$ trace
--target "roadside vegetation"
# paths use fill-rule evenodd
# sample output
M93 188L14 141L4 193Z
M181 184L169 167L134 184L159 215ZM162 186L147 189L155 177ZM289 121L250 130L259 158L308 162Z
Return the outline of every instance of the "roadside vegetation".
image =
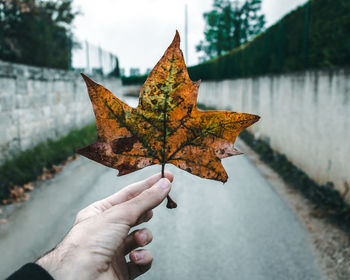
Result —
M246 130L240 134L240 138L252 148L259 155L260 159L274 169L291 188L295 189L304 195L308 200L312 202L315 207L315 215L328 218L332 222L336 224L346 232L350 233L350 205L343 199L349 190L348 182L344 182L346 191L342 194L334 188L331 182L321 186L311 179L307 174L297 167L283 154L278 153L272 149L268 143L259 139L255 139L253 135Z
M5 161L0 167L0 204L12 202L24 197L23 192L32 188L31 186L23 187L27 183L39 180L44 177L50 177L50 174L55 173L59 169L58 165L63 163L70 157L74 155L76 149L88 145L96 139L96 126L95 123L86 126L80 129L73 130L66 135L55 140L48 140L39 144L32 148L19 153L12 158Z

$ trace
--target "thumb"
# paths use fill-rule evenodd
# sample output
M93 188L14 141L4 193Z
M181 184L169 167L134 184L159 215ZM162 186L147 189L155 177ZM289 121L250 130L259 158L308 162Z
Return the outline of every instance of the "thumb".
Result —
M109 212L111 218L115 221L121 222L130 225L128 226L133 226L137 221L143 214L159 205L166 197L170 191L171 187L171 182L166 178L162 178L154 184L151 188L147 189L137 196L136 197L116 206L112 207Z

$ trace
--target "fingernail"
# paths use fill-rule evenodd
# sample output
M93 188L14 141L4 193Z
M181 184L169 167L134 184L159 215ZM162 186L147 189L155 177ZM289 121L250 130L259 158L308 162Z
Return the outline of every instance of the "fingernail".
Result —
M161 187L162 189L167 190L170 188L170 183L168 179L162 178L158 181L157 185Z
M147 240L147 234L145 232L141 231L139 234L139 237L144 244Z
M133 252L133 254L135 261L141 260L143 258L143 254L140 252Z

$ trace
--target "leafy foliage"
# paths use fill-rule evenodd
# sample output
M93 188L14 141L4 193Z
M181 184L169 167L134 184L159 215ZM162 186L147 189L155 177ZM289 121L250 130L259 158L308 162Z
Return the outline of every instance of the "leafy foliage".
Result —
M280 21L258 36L250 42L243 45L224 55L195 66L189 68L189 72L192 79L216 80L261 75L269 73L281 73L306 69L319 68L350 65L350 2L346 0L333 1L331 0L312 0L286 16Z
M203 15L206 22L206 27L204 32L205 40L200 42L196 47L197 51L202 51L206 54L202 59L212 58L216 56L219 56L249 41L263 30L265 22L264 15L261 14L261 0L247 0L242 3L238 0L234 1L226 0L214 0L213 10Z
M69 69L71 62L71 50L73 46L72 35L70 30L70 26L77 13L72 10L72 0L61 0L57 1L51 0L13 0L9 1L3 0L0 4L0 58L7 61L16 62L32 65L58 68L63 69Z
M119 62L118 58L115 58L115 63L116 63L114 68L108 75L108 76L113 78L114 77L120 78L118 77L122 76L120 74Z
M226 182L228 177L227 173L221 163L222 158L240 154L233 146L235 139L242 130L258 121L259 117L255 115L222 111L199 111L196 106L198 90L200 83L190 81L180 46L180 38L177 32L174 40L148 77L140 92L139 105L134 109L117 98L105 88L84 76L95 114L98 132L98 138L96 142L77 151L81 154L102 164L119 170L118 176L130 173L154 164L161 164L163 173L165 163L170 163L192 174L205 178Z
M75 149L87 144L96 139L96 127L94 123L81 129L72 131L68 134L56 140L49 140L39 144L31 149L18 153L15 157L4 162L0 167L0 202L9 197L11 191L18 185L22 185L35 180L40 176L45 169L51 169L53 165L59 164L65 160L70 156L74 154Z

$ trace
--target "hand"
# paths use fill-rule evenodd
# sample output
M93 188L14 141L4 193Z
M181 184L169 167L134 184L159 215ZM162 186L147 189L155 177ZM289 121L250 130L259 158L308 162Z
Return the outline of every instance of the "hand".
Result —
M152 234L150 230L146 229L137 230L129 234L130 228L150 220L153 214L152 209L159 205L166 197L170 190L173 177L171 173L165 171L165 178L161 178L160 174L155 175L143 181L137 182L106 198L96 202L79 212L72 228L62 242L52 251L38 260L37 263L48 271L55 280L84 279L116 279L120 280L133 279L150 269L152 261L152 254L147 250L134 250L149 244L152 240ZM130 262L126 261L125 256L129 254Z

